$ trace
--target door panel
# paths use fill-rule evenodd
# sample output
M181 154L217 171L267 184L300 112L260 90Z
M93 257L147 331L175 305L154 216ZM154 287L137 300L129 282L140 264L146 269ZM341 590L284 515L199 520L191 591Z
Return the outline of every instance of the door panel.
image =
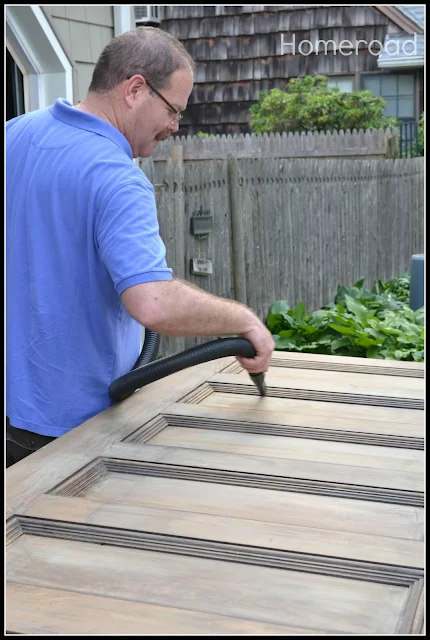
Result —
M13 583L57 589L68 589L75 593L87 593L94 596L138 602L215 615L228 611L230 616L261 623L303 627L303 623L326 633L394 633L399 618L408 598L408 589L404 587L314 574L311 578L305 573L284 569L263 567L221 560L204 559L154 551L127 549L87 542L68 541L24 535L14 545L9 562L13 565L9 578ZM342 616L335 615L338 610L343 612Z
M276 352L267 378L268 396L260 399L249 377L231 357L197 366L152 384L7 470L7 629L16 633L194 633L283 635L423 633L423 367L416 364Z

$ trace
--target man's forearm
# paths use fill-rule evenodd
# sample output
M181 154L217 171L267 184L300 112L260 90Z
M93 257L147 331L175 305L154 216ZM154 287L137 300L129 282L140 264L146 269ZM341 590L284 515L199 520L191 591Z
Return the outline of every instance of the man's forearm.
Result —
M163 335L178 336L211 336L248 333L258 321L257 316L247 307L237 302L214 296L190 284L179 280L165 282L149 283L133 287L125 291L122 296L123 303L134 318L146 327Z

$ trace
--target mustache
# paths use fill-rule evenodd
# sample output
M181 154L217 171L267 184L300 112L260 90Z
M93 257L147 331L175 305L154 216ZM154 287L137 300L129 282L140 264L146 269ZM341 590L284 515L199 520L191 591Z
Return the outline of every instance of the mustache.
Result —
M161 132L154 138L158 141L162 141L166 140L171 136L171 132L167 130L165 130Z

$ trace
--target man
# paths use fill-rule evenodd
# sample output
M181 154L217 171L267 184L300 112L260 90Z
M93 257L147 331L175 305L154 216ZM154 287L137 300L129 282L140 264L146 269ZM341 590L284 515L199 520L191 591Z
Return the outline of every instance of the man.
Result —
M159 234L153 187L132 158L150 156L158 142L179 129L179 120L192 90L194 62L179 42L170 35L158 29L142 26L113 39L103 50L96 65L87 96L75 107L61 98L48 108L26 114L6 123L7 249L7 441L8 466L102 411L112 403L107 389L113 380L131 370L140 351L141 325L168 336L217 336L238 334L252 341L257 355L252 359L238 358L244 368L251 373L267 371L274 346L272 336L249 307L211 295L182 281L173 279L165 260L165 248Z

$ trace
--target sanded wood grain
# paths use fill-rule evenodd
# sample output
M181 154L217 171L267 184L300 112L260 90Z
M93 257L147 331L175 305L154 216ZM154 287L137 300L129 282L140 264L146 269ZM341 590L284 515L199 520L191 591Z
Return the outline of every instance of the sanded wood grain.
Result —
M365 373L372 373L388 375L420 377L424 378L424 363L387 360L382 360L374 358L367 358L318 354L275 351L271 362L272 366L295 367L301 368L322 369L334 371L353 371Z
M287 411L277 408L271 404L280 401L271 398L264 402L264 411L260 409L263 405L257 402L241 403L241 398L231 394L215 394L210 404L200 404L176 403L170 408L163 412L164 426L185 426L189 428L198 428L235 431L237 432L299 437L320 440L330 440L401 448L424 449L424 420L421 411L422 422L421 426L409 424L406 431L404 423L391 421L389 412L384 421L377 415L362 418L339 415L339 407L333 407L333 403L326 403L331 410L326 410L327 415L316 413L308 415L305 407L288 407ZM149 441L156 431L144 424L129 440L139 442ZM411 412L414 410L398 410L387 407L386 411L398 411ZM398 416L391 414L392 421ZM379 411L379 407L374 408Z
M357 405L340 402L328 402L305 399L301 400L282 398L244 396L238 393L230 393L214 392L203 399L199 405L204 406L236 408L247 418L251 414L262 416L266 415L269 421L275 412L277 417L282 417L284 421L289 421L302 418L308 426L317 425L322 421L324 425L329 425L332 419L334 427L337 425L342 426L353 420L351 426L354 431L357 423L357 430L366 420L366 428L375 421L377 429L389 428L389 425L393 424L394 433L400 435L415 435L424 436L424 416L423 411L416 409L406 409L390 407L382 407L366 405Z
M292 491L280 491L198 481L115 473L109 473L98 483L89 487L87 491L79 495L102 502L168 508L193 512L255 519L257 514L260 521L277 522L344 531L383 535L401 538L423 540L423 509L401 505L383 504L379 502L313 495L305 495Z
M29 517L107 527L115 527L132 531L149 531L164 535L181 536L210 541L246 545L321 556L420 568L424 567L424 557L422 541L383 535L363 533L332 528L329 536L323 524L327 525L328 509L324 520L318 521L318 513L313 523L303 521L301 525L245 518L236 512L233 516L219 515L168 508L146 507L141 504L109 503L81 497L64 497L44 495L34 501L25 514Z
M63 588L55 589L11 582L8 587L7 596L7 612L8 630L17 633L62 635L67 628L67 634L112 635L112 629L122 630L117 634L126 635L165 635L190 634L284 635L308 634L321 635L333 632L258 622L253 620L187 610L168 606L162 606L132 601L120 598L99 596L66 590Z
M209 377L232 362L232 357L212 361L187 369L185 373L179 372L145 387L133 394L124 401L116 404L9 468L6 475L6 492L7 516L20 512L39 494L48 491L100 455L104 448L123 439L148 420L159 415L161 411L199 386Z
M193 367L148 385L7 470L7 607L6 628L12 633L41 634L214 634L239 635L400 634L423 633L424 518L424 427L422 366L416 364L337 358L276 352L267 378L270 394L263 399L233 357Z
M325 442L320 440L293 438L284 436L260 435L247 432L245 428L241 434L227 431L168 426L149 440L148 444L204 450L273 458L281 458L285 460L298 460L365 468L390 470L394 473L411 471L423 475L424 463L422 453L417 451L338 442Z
M29 536L23 536L10 548L7 572L7 579L13 583L58 589L161 606L166 606L213 615L223 615L227 610L230 616L266 623L312 628L337 633L377 633L394 631L408 595L408 588L316 575L309 576L305 573L169 554L111 547L94 544Z
M305 372L295 369L275 369L270 369L266 377L267 392L269 396L277 393L278 397L296 397L302 399L316 399L379 405L410 408L422 408L424 397L424 381L412 378L393 378L386 376L364 376L360 374L320 371ZM234 390L243 388L243 392L258 393L252 380L247 374L217 374L209 380L212 387L226 386ZM405 385L391 385L391 380L405 381ZM288 373L285 375L279 375L280 371Z
M271 367L266 375L266 383L270 386L292 386L299 384L298 388L306 388L327 391L339 391L343 393L357 393L365 395L376 395L422 399L424 395L424 381L419 378L379 375L375 374L371 376L361 373L326 370L311 370L282 367ZM241 379L249 379L248 373L243 370L236 375Z
M164 464L176 465L206 469L218 469L228 471L240 471L244 473L293 478L300 479L311 479L323 482L332 482L345 484L388 488L422 492L424 489L423 474L413 470L392 472L382 469L359 466L345 466L340 462L333 464L318 461L284 460L277 458L268 458L243 454L239 455L214 451L198 450L157 445L138 445L126 443L121 443L112 446L104 452L107 457L149 462L160 462Z

